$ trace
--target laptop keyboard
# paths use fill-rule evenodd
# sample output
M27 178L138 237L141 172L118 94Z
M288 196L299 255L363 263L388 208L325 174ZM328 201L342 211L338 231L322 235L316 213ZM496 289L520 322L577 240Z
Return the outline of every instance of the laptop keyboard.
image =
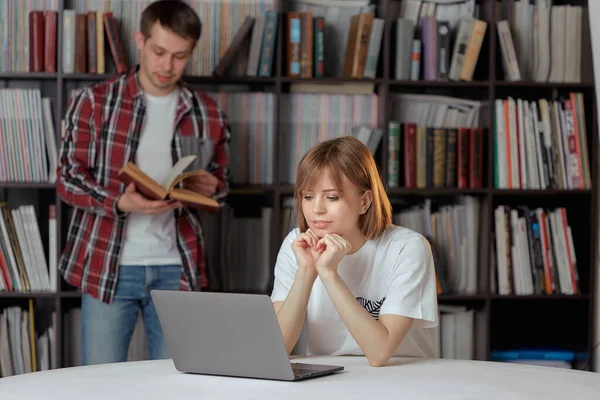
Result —
M292 368L296 376L306 374L313 373L320 370L318 367L312 367L300 364L294 363L292 363Z
M301 375L309 373L312 373L316 371L315 369L305 368L293 368L295 375Z

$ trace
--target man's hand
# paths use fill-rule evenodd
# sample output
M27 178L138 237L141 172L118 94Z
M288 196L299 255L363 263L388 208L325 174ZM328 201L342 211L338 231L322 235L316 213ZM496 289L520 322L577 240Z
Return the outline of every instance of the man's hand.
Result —
M206 173L188 178L184 181L184 185L186 188L198 193L209 197L213 196L216 192L219 181L215 176L207 172Z
M117 208L122 212L134 212L146 214L158 214L178 208L182 207L181 202L176 202L157 200L149 200L136 191L134 183L130 183L127 187L124 193L117 202Z

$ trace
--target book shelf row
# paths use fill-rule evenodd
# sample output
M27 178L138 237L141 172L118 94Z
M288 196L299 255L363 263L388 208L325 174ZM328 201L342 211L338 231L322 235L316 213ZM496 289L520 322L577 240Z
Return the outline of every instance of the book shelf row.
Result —
M556 299L539 303L534 300L526 303L507 300L502 302L492 301L488 308L482 304L462 304L450 300L439 305L440 324L433 331L436 354L441 358L475 360L490 359L494 360L513 357L518 353L535 358L534 352L562 354L564 367L586 370L589 366L589 358L586 352L586 336L580 332L568 329L554 329L556 319L563 321L562 325L586 318L584 313L589 312L589 304L583 307L573 302L566 303ZM80 335L81 313L80 302L76 299L65 299L58 301L51 299L22 299L14 298L0 312L0 378L20 374L81 365ZM147 360L147 341L142 325L142 321L139 316L129 346L128 361ZM520 306L532 313L526 320L517 316L511 318L513 323L518 321L519 329L499 334L510 322L506 316L514 313ZM488 318L493 329L488 336L477 333ZM559 349L552 346L556 341L570 344ZM513 346L514 342L520 345L516 350ZM541 304L545 309L540 312Z
M231 152L241 156L230 159L234 184L253 185L294 184L296 165L308 149L320 141L350 134L357 137L368 146L378 161L388 188L427 189L481 189L491 186L506 189L590 190L591 181L589 148L593 148L595 125L585 106L594 102L591 94L567 90L557 95L554 100L544 97L529 101L520 97L496 98L491 113L489 101L434 94L402 93L389 95L391 102L383 107L378 96L342 94L290 94L279 98L272 93L209 92L226 112L232 133ZM0 125L5 133L0 140L0 146L7 155L0 163L0 182L52 183L55 179L58 136L53 132L56 125L51 107L56 106L50 97L43 96L41 89L0 88L0 101L10 112L0 114ZM388 124L381 124L381 112L388 113ZM71 96L85 88L72 88L65 91ZM290 155L276 160L277 153ZM486 126L492 113L493 126ZM485 175L486 170L493 175L492 179Z
M419 195L392 197L393 223L407 227L421 234L429 240L434 254L439 298L483 300L495 295L552 296L587 296L593 291L591 279L594 255L589 253L588 238L593 234L585 216L592 213L587 199L553 200L501 198L489 200L488 196L452 194L447 196L425 197ZM206 235L205 248L212 290L232 292L266 293L270 292L274 255L290 230L297 226L295 200L288 196L277 201L269 196L253 196L250 206L247 196L231 195L229 203L217 214L203 214L201 218ZM38 293L55 292L59 298L72 288L58 280L56 243L63 240L72 208L62 203L61 227L57 225L54 195L23 205L23 193L16 196L10 195L0 206L0 297L14 293L29 293L35 297ZM488 225L487 219L491 213L494 219ZM278 208L279 218L273 218Z
M484 196L485 195L499 197L509 197L517 195L527 197L553 196L570 197L592 196L592 189L497 189L493 188L471 189L441 188L389 188L386 193L390 196L400 196L404 195L419 196L443 196L459 194ZM260 195L281 197L285 197L293 195L293 186L289 185L260 185L238 184L233 183L230 193L233 195ZM19 189L30 189L55 190L55 184L51 183L7 182L0 182L0 190Z
M212 2L189 0L190 4L204 21L220 20L228 14L227 24L205 24L199 45L203 49L202 56L194 54L186 73L193 76L280 77L322 78L326 77L395 79L401 81L428 81L467 82L493 79L498 80L570 83L591 82L591 46L587 8L579 4L564 5L560 4L536 5L523 2L470 0L456 5L441 5L431 2L386 0L373 4L367 1L337 6L333 3L315 4L303 1ZM2 5L6 18L0 25L0 29L15 29L19 21L27 21L22 35L14 35L6 42L0 72L25 72L93 75L120 72L140 61L134 43L122 39L132 37L138 28L129 21L138 21L147 2L36 0L24 6L10 0ZM564 37L551 30L556 24L564 27ZM533 51L528 50L527 40L532 41ZM492 58L495 62L494 68L488 63Z
M359 83L376 84L375 89L387 87L393 90L416 88L470 88L485 89L496 88L519 89L524 88L549 89L565 89L582 90L594 88L594 82L569 82L563 83L551 82L489 80L484 80L468 82L442 81L426 81L422 80L414 81L377 78L373 79L367 78L360 79L327 77L317 78L303 78L277 77L261 78L228 76L230 77L196 76L183 75L182 80L189 84L196 85L237 85L247 86L249 90L262 91L267 87L273 87L278 83L282 83L282 93L289 92L289 84L308 82L326 87L321 92L335 93L341 91L352 92L352 85L348 90L340 84ZM16 72L0 73L0 80L51 81L57 80L59 76L65 82L78 82L82 81L91 84L116 77L115 73L107 74L71 74ZM337 85L332 88L329 84ZM315 93L320 91L316 88Z

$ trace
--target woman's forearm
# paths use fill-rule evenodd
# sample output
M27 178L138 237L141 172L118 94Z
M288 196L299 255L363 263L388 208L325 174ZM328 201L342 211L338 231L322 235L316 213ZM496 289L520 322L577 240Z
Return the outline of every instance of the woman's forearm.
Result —
M313 271L305 271L298 269L296 273L294 282L286 299L278 310L276 314L287 352L290 354L297 342L300 335L306 314L307 307L313 285L317 274Z
M387 328L381 322L376 320L364 309L355 298L341 277L335 272L328 273L320 275L320 277L329 295L341 318L356 342L363 351L371 366L380 366L386 363L395 351L397 339L393 338ZM411 319L407 319L403 324L402 330L406 333L412 323Z

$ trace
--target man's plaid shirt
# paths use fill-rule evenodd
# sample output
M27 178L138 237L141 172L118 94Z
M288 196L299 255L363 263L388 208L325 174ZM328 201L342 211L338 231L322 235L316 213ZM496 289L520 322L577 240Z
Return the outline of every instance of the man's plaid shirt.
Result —
M119 272L119 259L127 216L116 209L117 202L126 187L118 180L118 172L128 162L134 160L145 117L145 100L137 79L137 67L128 73L86 88L70 99L65 118L65 132L61 142L57 172L57 191L62 200L74 208L65 246L58 263L59 271L68 283L104 302L112 303ZM181 85L176 114L172 153L174 162L181 157L181 136L211 138L215 144L214 157L209 169L220 181L215 198L221 200L228 194L231 173L227 167L230 133L226 117L215 101L206 94ZM197 214L193 209L175 210L178 247L182 257L181 290L194 290L207 286L203 233Z

